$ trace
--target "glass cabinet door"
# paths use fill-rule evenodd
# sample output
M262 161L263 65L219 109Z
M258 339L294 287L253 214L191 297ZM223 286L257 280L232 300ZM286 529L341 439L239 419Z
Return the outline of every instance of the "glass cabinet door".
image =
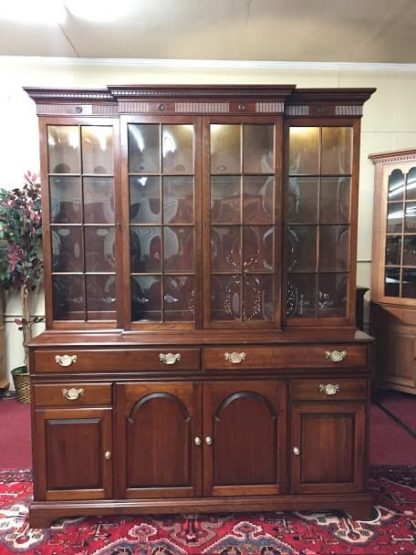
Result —
M113 145L113 127L109 125L47 125L50 221L51 237L52 312L54 320L64 320L99 321L116 319L115 268L114 164Z
M286 211L284 217L285 223L287 258L286 316L289 318L346 317L347 310L350 236L350 217L353 131L351 127L299 127L291 126L289 130L289 147L288 176L285 201Z

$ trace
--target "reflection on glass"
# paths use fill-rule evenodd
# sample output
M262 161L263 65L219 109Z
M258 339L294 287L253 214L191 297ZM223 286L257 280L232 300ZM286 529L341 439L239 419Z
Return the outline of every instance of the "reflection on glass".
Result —
M131 268L132 272L161 272L161 227L132 227L130 235L130 246Z
M308 174L315 175L319 173L319 128L315 127L290 127L289 134L289 175Z
M192 272L194 268L194 228L189 226L187 227L164 227L164 270L167 272Z
M84 177L84 223L114 223L114 202L113 179L104 177Z
M396 297L400 296L400 268L386 268L385 277L385 295L388 296Z
M301 272L302 271L316 271L316 261L317 251L316 238L317 230L316 226L290 226L288 229L288 241L287 245L288 251L288 267L289 271Z
M164 223L193 223L193 197L193 177L163 177L163 213Z
M274 228L263 226L244 226L243 231L243 247L244 255L243 266L245 272L272 272L274 268L273 259L274 261Z
M402 297L412 298L416 298L416 268L403 268L402 285Z
M48 137L48 163L49 173L80 173L80 131L78 126L56 125L49 125L47 129Z
M243 279L243 308L242 315L244 320L256 320L269 321L273 320L274 295L273 286L273 276L259 275L246 275Z
M210 127L211 141L211 174L218 174L227 173L229 174L241 172L241 142L240 133L241 129L240 125L218 124L212 124Z
M272 177L250 176L245 176L243 183L243 200L244 222L248 223L263 224L273 224L274 220L274 180Z
M83 272L82 228L78 226L65 227L55 226L51 229L52 241L52 269L56 272Z
M404 232L416 232L416 202L412 201L414 202L409 202L405 204L405 215L404 228Z
M211 277L211 320L233 320L241 318L241 276L225 275L215 275Z
M167 321L195 321L195 285L193 276L177 276L171 275L164 278L164 293L163 297L164 305L164 319Z
M114 319L115 317L116 304L115 293L115 275L88 275L86 279L87 305L87 319L92 320L97 320Z
M402 225L404 217L403 203L388 203L387 208L387 224L386 229L387 233L400 233L402 230Z
M298 177L289 179L288 196L287 221L290 223L308 223L312 224L317 223L318 217L318 198L319 178L312 178Z
M160 181L159 177L145 176L132 176L129 178L130 198L130 223L141 223L148 224L161 222L161 204Z
M148 275L144 276L133 276L131 280L131 303L132 321L161 321L161 308L162 304L161 297L161 280L160 276L152 275Z
M390 175L388 181L388 202L397 202L403 200L404 194L404 175L402 171L398 169L394 169Z
M159 125L155 124L130 124L128 127L128 148L129 172L136 173L156 173L160 171L160 134Z
M240 177L234 176L211 177L211 223L240 223L241 219L241 186Z
M416 200L416 168L414 167L412 168L411 168L407 175L406 184L406 200Z
M352 170L352 127L322 127L322 157L321 174L332 174L339 175L350 174Z
M85 263L87 272L106 272L115 270L115 232L114 228L108 227L85 227Z
M241 246L240 227L227 227L213 227L211 230L211 266L213 271L223 271L232 272L241 271Z
M244 173L259 174L274 174L274 125L244 125L243 130L244 167Z
M336 274L320 274L318 277L318 316L334 316L345 317L347 305L347 274L340 273Z
M404 237L403 260L403 265L407 265L416 266L416 235ZM398 262L395 262L395 264L400 264L400 237L398 237L398 252ZM388 237L386 241L386 252L389 245L389 240L394 238Z
M192 125L163 125L162 136L163 170L164 173L184 174L189 174L193 173L194 144L194 130Z
M395 236L390 236L386 238L386 265L399 265L401 256L401 238L400 234ZM406 258L406 254L404 252L404 259Z
M82 157L83 173L88 174L113 174L113 134L111 126L82 126Z
M50 177L50 196L51 218L51 223L81 223L82 218L81 203L81 183L78 177L61 176L57 177Z
M338 178L333 177L329 178L321 178L320 195L320 223L331 224L335 224L348 223L350 219L349 209L350 205L349 201L350 197L350 178L344 177Z
M52 276L53 319L57 320L85 320L85 302L83 277L76 275L68 275L64 276Z
M331 226L320 226L320 246L319 269L321 271L327 272L332 271L343 271L347 270L348 263L349 231L349 226Z
M316 315L317 287L316 280L318 275L314 274L289 274L288 278L287 293L287 298L286 302L287 306L286 313L288 317L312 317Z

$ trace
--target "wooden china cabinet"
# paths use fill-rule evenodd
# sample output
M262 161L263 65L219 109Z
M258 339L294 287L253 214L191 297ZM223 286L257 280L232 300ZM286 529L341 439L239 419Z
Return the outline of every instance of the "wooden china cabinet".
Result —
M43 194L47 330L30 344L33 425L34 499L30 513L31 526L44 526L59 517L91 514L330 509L344 509L359 519L371 516L371 497L366 490L368 447L367 427L371 338L355 328L355 295L359 141L362 106L374 89L299 89L287 86L111 86L103 90L25 89L36 103L39 116Z

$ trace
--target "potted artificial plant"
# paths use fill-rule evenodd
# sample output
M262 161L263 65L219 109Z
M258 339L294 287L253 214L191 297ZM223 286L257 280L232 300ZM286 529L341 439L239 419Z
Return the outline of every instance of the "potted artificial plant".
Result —
M42 274L41 243L42 236L41 225L41 211L40 186L35 175L28 172L25 176L25 182L23 187L10 190L0 188L0 288L5 291L12 290L20 292L22 317L15 321L23 333L24 365L11 371L14 381L18 398L19 398L18 382L22 384L27 384L20 400L29 401L28 394L28 379L29 375L27 346L32 336L32 325L43 319L38 317L31 318L29 303L31 292L35 290L39 283Z

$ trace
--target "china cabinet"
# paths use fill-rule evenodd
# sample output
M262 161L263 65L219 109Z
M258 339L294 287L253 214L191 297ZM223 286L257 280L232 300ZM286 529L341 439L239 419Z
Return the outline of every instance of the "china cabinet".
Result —
M371 317L376 343L376 360L377 382L380 387L416 394L416 361L415 357L416 323L416 198L415 190L416 180L416 148L398 151L381 153L369 156L375 167L374 209L371 304Z
M33 427L34 497L29 516L33 526L43 526L64 515L316 509L344 509L360 519L371 516L371 497L365 489L368 451L367 420L372 339L355 327L355 272L360 122L364 102L372 95L373 89L302 89L274 86L111 86L102 90L25 89L36 103L39 117L42 173L47 328L30 346Z

